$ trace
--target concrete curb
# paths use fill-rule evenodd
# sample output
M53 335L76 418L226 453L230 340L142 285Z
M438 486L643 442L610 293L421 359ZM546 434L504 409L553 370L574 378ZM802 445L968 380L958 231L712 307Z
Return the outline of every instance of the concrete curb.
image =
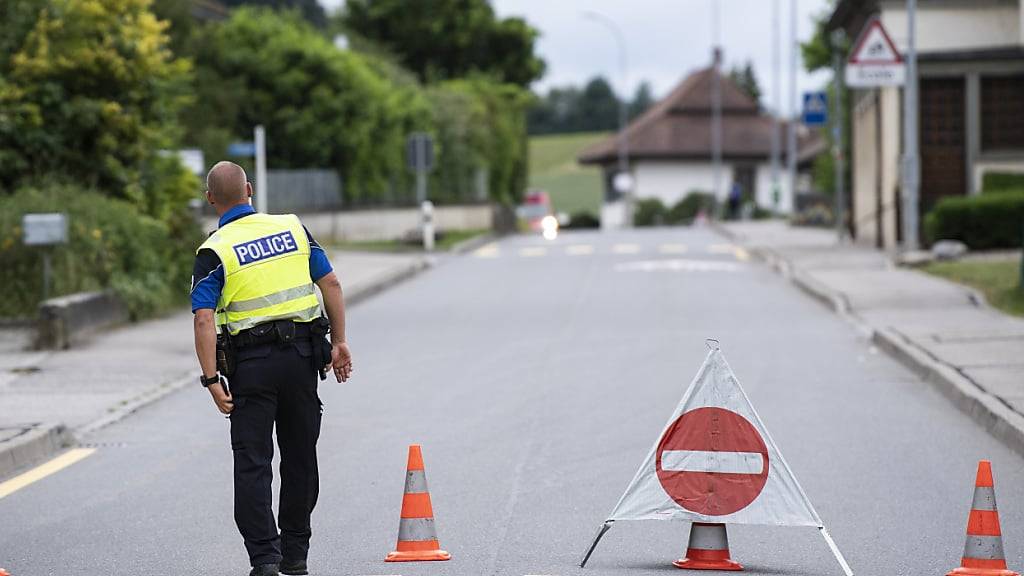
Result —
M19 427L25 429L13 438L4 442L6 446L0 451L0 478L6 477L12 473L67 447L74 444L74 439L65 426L59 423L43 423L35 425Z
M1024 456L1024 417L997 398L988 393L977 384L954 367L943 362L915 344L908 338L893 328L875 328L864 322L852 309L846 296L823 285L793 266L788 260L769 248L747 246L747 250L805 293L846 319L870 339L872 343L924 380L934 386L958 408L967 414L991 434L1013 450ZM742 237L713 222L711 228L731 241L742 242ZM987 306L984 297L972 289L967 289L968 296L976 305Z
M346 307L351 307L404 281L410 279L433 265L433 259L425 257L418 259L413 263L395 271L384 274L370 282L356 286L344 295Z
M31 427L13 439L0 443L0 479L17 471L42 460L68 447L84 442L88 436L133 414L143 408L197 381L191 372L162 383L112 408L103 416L70 432L63 423L53 423ZM345 295L346 304L349 308L406 280L431 267L432 259L421 258L408 265L354 288Z
M920 377L934 386L956 406L969 415L992 435L1020 454L1024 456L1024 417L995 397L985 391L973 381L951 366L939 360L915 344L908 338L894 329L875 329L871 339L876 345Z
M501 236L492 232L467 239L452 246L449 250L450 253L457 254L465 254L496 240Z

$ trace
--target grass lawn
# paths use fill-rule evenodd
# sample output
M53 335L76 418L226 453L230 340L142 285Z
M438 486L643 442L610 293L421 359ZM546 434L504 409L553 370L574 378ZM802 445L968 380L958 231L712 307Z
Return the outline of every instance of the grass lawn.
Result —
M1019 288L1021 269L1021 263L1019 259L994 261L966 260L950 262L937 262L924 266L923 271L976 288L983 293L990 304L1001 311L1018 316L1024 316L1024 290Z
M609 136L609 133L577 133L567 134L536 136L530 138L529 147L530 176L529 187L542 189L549 192L555 211L571 214L579 212L588 212L594 216L599 216L602 199L602 189L601 172L599 168L580 166L576 161L577 155L588 146Z
M415 244L398 240L381 240L377 241L351 241L334 243L329 246L330 249L343 251L394 252L410 253L423 251L422 244ZM447 251L459 243L481 235L490 233L490 230L476 229L474 230L458 230L446 231L435 240L435 251Z

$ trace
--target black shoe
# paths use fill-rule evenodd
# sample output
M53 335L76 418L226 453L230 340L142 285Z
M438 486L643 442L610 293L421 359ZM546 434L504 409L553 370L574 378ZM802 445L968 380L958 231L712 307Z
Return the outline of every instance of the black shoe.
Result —
M280 565L280 573L290 576L303 576L308 575L307 563L306 560L297 560L291 561L287 560L283 560Z
M278 564L263 564L262 565L254 566L248 576L279 576Z

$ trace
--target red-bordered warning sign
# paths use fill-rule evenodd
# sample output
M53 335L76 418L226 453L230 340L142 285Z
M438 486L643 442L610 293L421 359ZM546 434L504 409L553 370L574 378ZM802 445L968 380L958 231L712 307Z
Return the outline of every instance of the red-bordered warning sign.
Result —
M662 437L657 448L656 465L657 476L666 493L679 505L690 511L711 516L720 516L734 513L750 505L761 493L767 481L770 463L767 446L755 426L738 413L719 407L703 407L686 412L670 425Z
M876 17L869 21L859 35L850 54L846 69L846 80L848 87L861 88L902 85L905 80L905 65L901 54L880 20Z

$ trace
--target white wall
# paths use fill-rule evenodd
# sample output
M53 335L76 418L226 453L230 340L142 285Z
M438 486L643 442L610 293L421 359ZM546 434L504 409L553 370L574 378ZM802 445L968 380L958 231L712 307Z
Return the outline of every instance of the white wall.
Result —
M755 201L759 207L771 210L775 208L773 196L773 186L770 163L757 166L755 179L756 185ZM790 213L793 209L793 196L789 190L789 179L784 163L779 169L779 201L778 208L781 213Z
M917 19L918 51L946 51L964 49L977 49L1024 45L1024 19L1021 0L965 0L958 6L954 3L939 5L918 4ZM882 5L882 22L899 49L904 50L907 44L907 23L905 2L889 0Z
M693 191L710 192L714 189L714 168L710 162L660 161L639 161L634 166L636 192L637 198L658 198L667 206L671 206ZM724 163L721 174L720 189L717 195L720 201L725 199L732 180L732 166Z

